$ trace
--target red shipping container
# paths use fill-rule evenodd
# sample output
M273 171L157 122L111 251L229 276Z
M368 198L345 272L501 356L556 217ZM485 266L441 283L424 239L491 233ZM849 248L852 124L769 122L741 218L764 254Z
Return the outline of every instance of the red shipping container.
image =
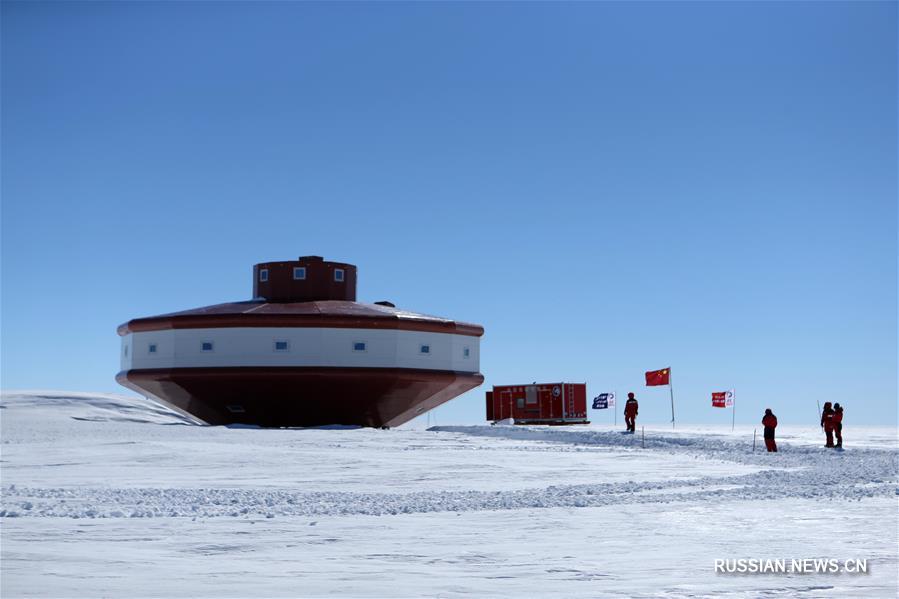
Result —
M492 391L486 392L486 410L487 420L495 422L511 418L518 424L587 424L586 383L561 383L535 384L528 385L494 386Z

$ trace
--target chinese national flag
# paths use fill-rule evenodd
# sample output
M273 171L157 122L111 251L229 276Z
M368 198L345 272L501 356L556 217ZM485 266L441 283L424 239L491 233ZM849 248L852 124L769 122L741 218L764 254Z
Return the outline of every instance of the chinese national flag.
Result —
M646 382L646 386L652 386L669 385L670 375L670 368L665 368L665 369L654 371L649 371L645 373Z

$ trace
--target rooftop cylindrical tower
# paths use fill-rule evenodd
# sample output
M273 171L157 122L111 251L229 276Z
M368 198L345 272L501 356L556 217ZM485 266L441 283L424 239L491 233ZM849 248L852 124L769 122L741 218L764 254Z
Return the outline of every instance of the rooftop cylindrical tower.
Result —
M356 267L350 264L326 261L320 256L304 256L295 261L281 262L268 262L256 264L253 270L253 297L264 299L270 302L299 302L327 300L356 301Z

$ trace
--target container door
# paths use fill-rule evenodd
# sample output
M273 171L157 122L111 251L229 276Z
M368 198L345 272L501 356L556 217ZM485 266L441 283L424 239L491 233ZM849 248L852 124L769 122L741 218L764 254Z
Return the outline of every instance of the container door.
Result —
M540 406L538 385L527 385L524 390L525 392L523 401L524 403L524 417L530 420L542 418Z
M552 403L552 398L550 390L546 386L540 385L537 391L540 410L540 417L544 420L548 420L552 418L552 412L553 408Z
M541 385L539 388L539 398L541 409L541 417L546 420L553 420L558 418L560 413L560 406L558 402L558 398L554 397L553 392L553 385Z
M511 390L502 390L499 395L499 416L498 420L504 420L513 417L513 411L512 409L513 403Z

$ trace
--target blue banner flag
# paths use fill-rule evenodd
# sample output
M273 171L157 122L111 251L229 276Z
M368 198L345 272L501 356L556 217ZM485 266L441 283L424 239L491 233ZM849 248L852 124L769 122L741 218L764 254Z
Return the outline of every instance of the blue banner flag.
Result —
M603 393L594 398L592 409L606 409L615 407L615 393Z

